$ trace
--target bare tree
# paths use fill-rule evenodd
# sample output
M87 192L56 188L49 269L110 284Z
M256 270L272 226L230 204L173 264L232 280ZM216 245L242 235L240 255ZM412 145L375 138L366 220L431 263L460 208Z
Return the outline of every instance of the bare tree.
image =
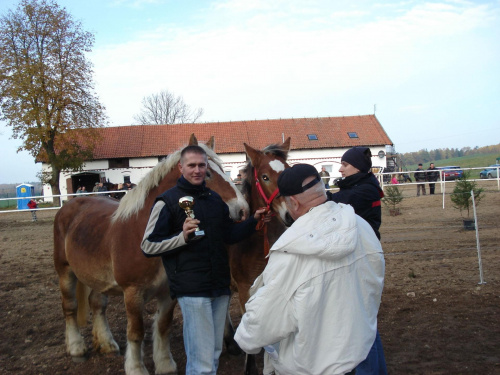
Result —
M166 90L160 92L143 98L142 103L143 107L140 113L133 118L141 125L157 124L158 125L167 124L190 123L196 122L203 114L203 109L192 110L183 100L181 96L176 97L174 94Z
M95 38L90 32L83 31L80 23L73 20L71 15L54 1L38 0L22 0L15 11L9 10L6 15L0 16L0 101L1 117L13 130L13 138L24 140L18 151L27 150L35 157L47 161L51 167L50 172L41 175L42 182L51 184L53 194L60 194L59 183L60 172L64 170L78 170L91 154L98 134L95 130L105 124L106 120L104 109L95 94L92 77L92 66L85 56L85 52L90 52Z

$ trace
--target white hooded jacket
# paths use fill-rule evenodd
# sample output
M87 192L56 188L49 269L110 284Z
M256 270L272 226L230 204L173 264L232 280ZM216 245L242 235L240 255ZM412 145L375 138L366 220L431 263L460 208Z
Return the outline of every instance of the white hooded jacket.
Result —
M377 326L377 317L383 286L385 265L382 248L373 230L367 222L355 214L351 206L329 201L314 208L296 220L292 226L285 231L271 249L269 261L263 273L263 286L247 302L246 311L236 332L235 339L243 350L252 354L258 353L263 346L274 345L278 352L278 359L272 359L272 364L279 375L312 374L343 374L350 371L366 358L375 338Z

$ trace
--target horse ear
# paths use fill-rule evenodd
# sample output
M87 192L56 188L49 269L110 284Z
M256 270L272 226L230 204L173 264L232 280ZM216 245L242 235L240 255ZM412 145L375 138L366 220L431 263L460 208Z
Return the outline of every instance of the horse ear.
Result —
M210 140L206 143L206 145L209 149L214 150L215 148L215 140L214 136L211 136Z
M291 139L289 136L282 145L281 147L282 149L285 153L288 158L288 153L290 150L290 145Z
M256 165L258 164L258 160L261 154L261 152L244 143L244 145L246 153L252 164L252 165Z
M192 145L196 145L197 147L198 143L197 138L195 137L194 133L192 133L189 140L189 144L190 146Z

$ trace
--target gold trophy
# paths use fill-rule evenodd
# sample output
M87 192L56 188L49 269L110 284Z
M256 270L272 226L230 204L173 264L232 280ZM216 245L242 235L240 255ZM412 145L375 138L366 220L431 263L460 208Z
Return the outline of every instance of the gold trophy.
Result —
M194 205L194 198L190 196L185 196L179 199L179 206L183 209L184 209L187 217L195 218L194 213L192 208ZM190 234L190 239L193 240L199 239L205 235L205 232L197 227L195 230L195 232Z

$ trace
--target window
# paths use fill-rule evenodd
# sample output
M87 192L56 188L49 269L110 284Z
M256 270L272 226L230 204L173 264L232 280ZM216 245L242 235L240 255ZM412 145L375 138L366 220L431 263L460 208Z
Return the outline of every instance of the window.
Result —
M318 140L318 138L316 134L308 134L307 136L309 140Z
M122 182L126 183L130 183L131 182L130 177L131 176L125 176L123 177L124 181Z
M116 159L109 159L109 168L128 168L129 166L129 159L127 158L118 158Z
M357 132L349 132L347 133L350 138L358 138L358 136Z

